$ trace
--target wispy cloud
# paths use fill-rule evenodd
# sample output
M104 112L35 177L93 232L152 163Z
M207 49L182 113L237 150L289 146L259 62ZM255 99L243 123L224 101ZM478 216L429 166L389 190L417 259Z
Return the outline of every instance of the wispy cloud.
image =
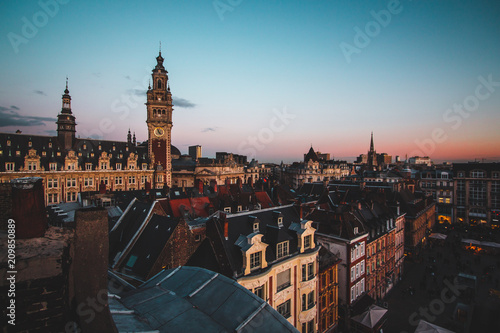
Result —
M128 91L127 89L127 94L134 95L138 96L145 97L147 93L147 90L139 89L129 89Z
M131 80L131 78L128 74L127 76L126 74L125 79L130 80Z
M45 125L44 121L45 122L55 122L56 118L47 117L25 116L21 115L16 111L20 109L16 106L6 107L0 106L0 127L17 126L34 126Z
M186 108L192 108L196 106L197 105L193 103L186 99L173 96L175 97L171 98L173 99L173 102L174 106Z
M216 128L214 127L209 127L202 129L201 133L202 132L215 132L216 130Z
M186 108L192 108L196 106L196 104L186 99L173 96L172 99L173 104L175 107ZM143 97L144 96L145 97L147 93L147 89L129 89L128 91L127 89L127 94Z
M40 90L34 90L34 93L39 95L46 96L47 96L45 92Z

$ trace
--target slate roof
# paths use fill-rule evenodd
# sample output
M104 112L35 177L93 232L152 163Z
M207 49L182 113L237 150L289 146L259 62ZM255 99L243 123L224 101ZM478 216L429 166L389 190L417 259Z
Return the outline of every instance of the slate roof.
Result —
M19 171L20 166L24 167L24 158L30 149L35 149L38 156L40 156L40 167L49 170L49 163L58 163L58 171L63 167L67 153L59 143L57 136L48 136L24 134L12 133L0 133L0 149L2 153L0 156L0 172L5 172L5 162L15 162L15 171ZM127 165L127 159L132 152L137 156L137 168L141 168L142 163L146 163L149 165L148 149L147 142L140 145L134 145L125 141L114 141L84 138L76 138L72 148L76 153L78 160L78 165L85 171L85 163L91 163L93 171L97 169L99 160L102 152L106 152L110 158L110 168L115 170L116 164L122 164L122 169L125 170ZM179 150L175 147L171 146L172 155ZM10 140L10 145L6 144Z
M153 215L138 239L131 248L128 254L123 261L123 265L132 272L134 276L138 276L144 280L148 275L170 237L179 223L179 219L171 218L154 214Z
M270 264L277 260L276 255L276 245L281 241L289 240L289 254L292 255L298 253L298 246L297 231L301 232L300 223L302 221L296 209L293 205L284 206L227 215L221 214L221 218L217 220L214 218L207 222L207 236L212 239L212 247L220 244L220 248L214 251L220 255L224 256L228 263L233 276L242 275L243 269L242 246L247 243L247 237L251 237L254 233L253 226L254 223L259 223L259 233L263 235L262 241L268 245L265 255L266 259ZM278 221L279 216L283 218L283 225L279 228ZM214 226L217 232L210 233ZM258 274L262 271L257 270L253 273ZM308 250L314 252L317 248ZM226 263L222 259L218 262Z
M187 267L180 268L163 271L135 290L122 295L120 299L110 297L110 307L113 318L119 331L124 332L154 330L162 332L298 332L295 328L267 303L233 280L203 268ZM132 310L133 312L123 313L124 310Z

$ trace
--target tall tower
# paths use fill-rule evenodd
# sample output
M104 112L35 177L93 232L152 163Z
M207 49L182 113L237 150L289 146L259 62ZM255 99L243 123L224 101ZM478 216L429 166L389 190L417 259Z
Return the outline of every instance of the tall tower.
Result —
M161 49L159 55L156 59L157 63L155 67L152 71L152 80L153 86L148 87L146 104L147 108L148 144L148 150L151 161L158 172L157 175L163 174L163 180L164 184L170 187L172 182L171 169L171 141L172 115L173 110L172 97L168 80L168 74L163 65L164 58L161 55Z
M66 88L62 97L62 108L61 112L57 117L57 126L58 140L60 144L65 150L69 150L72 148L75 141L76 125L75 118L71 110L71 96L69 95L68 84L68 80L66 77Z
M374 148L373 136L373 132L371 132L371 136L370 149L368 153L368 158L367 156L368 162L367 160L369 169L373 169L376 165L377 167L377 156L376 152Z

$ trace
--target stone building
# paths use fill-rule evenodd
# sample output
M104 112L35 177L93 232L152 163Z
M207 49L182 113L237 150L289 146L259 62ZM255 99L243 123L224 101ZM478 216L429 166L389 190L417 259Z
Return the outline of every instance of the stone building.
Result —
M181 155L180 151L171 144L171 137L173 106L168 74L163 64L164 60L160 51L151 75L152 82L147 91L146 114L146 123L148 130L148 139L139 145L134 135L128 130L127 141L112 141L77 137L76 118L71 105L72 101L67 84L62 97L62 108L57 117L57 137L15 133L0 133L0 182L8 182L13 179L23 177L42 177L44 187L45 205L77 201L80 193L89 192L124 191L155 188L176 187L192 187L199 178L205 183L215 180L219 184L224 184L228 178L232 184L247 178L244 164L246 157L237 155L237 161L226 153L224 161L199 158L194 160L188 155Z
M453 214L457 222L469 225L484 225L498 228L500 224L500 163L488 163L471 162L467 163L453 163L454 187L454 197Z
M331 180L338 180L349 175L349 169L345 161L332 161L334 160L327 161L320 159L312 146L304 158L304 162L295 162L288 166L283 166L281 173L281 177L285 183L295 189L297 189L305 183L320 182L327 182Z

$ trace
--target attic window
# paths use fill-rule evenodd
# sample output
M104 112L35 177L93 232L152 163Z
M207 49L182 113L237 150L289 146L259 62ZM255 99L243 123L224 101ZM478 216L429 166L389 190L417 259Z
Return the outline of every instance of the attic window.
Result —
M30 140L28 143L28 147L32 147L32 143Z
M50 141L48 144L49 149L50 148L52 148L52 144Z
M242 211L242 207L240 204L237 208L237 211L240 212Z
M201 240L201 235L195 235L195 241L198 242Z
M86 144L84 144L83 147L84 151L86 148Z
M7 146L11 146L11 141L9 140L7 140Z
M253 223L253 231L254 233L258 233L259 231L259 224L260 223L257 222Z
M224 210L224 212L229 213L231 213L231 208L229 207L225 207Z
M42 156L46 156L46 152L44 150L42 153Z
M283 217L279 217L278 220L278 227L281 227L279 228L283 227Z
M255 253L250 254L250 268L251 270L255 269L260 268L261 264L261 260L262 252L260 251Z
M279 259L284 257L288 255L289 253L289 242L287 241L283 241L285 242L278 243L277 246L277 258L275 259Z
M358 234L358 227L355 227L354 229L354 233L355 235Z

